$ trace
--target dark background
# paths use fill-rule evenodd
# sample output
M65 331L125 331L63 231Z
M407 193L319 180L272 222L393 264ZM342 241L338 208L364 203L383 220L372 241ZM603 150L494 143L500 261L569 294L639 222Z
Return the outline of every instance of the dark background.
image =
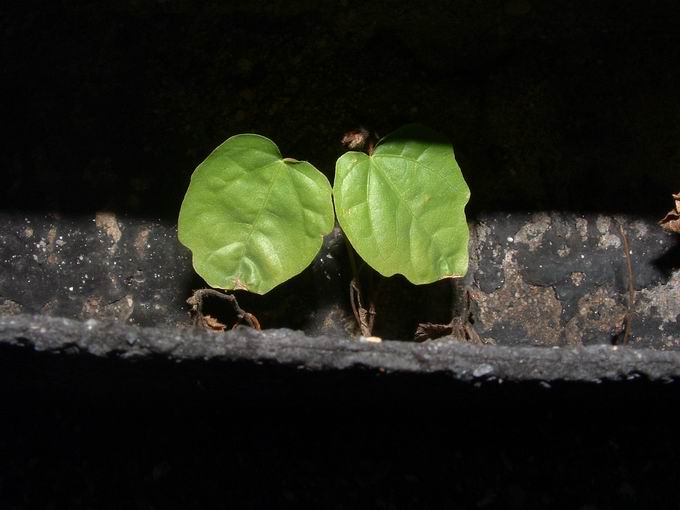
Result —
M343 133L362 124L383 134L407 122L418 121L449 135L473 194L469 211L515 209L550 209L649 213L656 217L670 209L670 193L677 191L680 148L680 50L675 2L642 1L555 2L530 0L394 2L290 1L268 6L257 3L165 1L69 2L28 2L2 7L0 53L3 68L5 147L0 157L9 182L0 195L2 208L86 212L108 208L117 212L175 220L191 172L214 147L236 132L256 132L274 139L285 155L311 161L332 179L335 160L342 151L339 140Z
M6 183L0 190L0 208L9 211L40 211L79 214L108 209L123 215L175 220L191 171L215 146L234 133L254 131L274 139L286 156L309 160L331 177L342 133L361 124L385 133L409 121L419 121L449 135L473 195L468 212L548 209L634 213L660 217L671 207L670 193L680 190L680 32L675 2L540 2L535 0L399 2L316 2L309 0L269 5L222 2L22 2L0 6L3 142L0 160ZM214 497L221 507L267 508L312 505L321 508L677 508L680 471L677 410L678 386L636 380L598 385L486 383L479 388L445 378L364 372L310 373L284 367L196 363L177 365L163 361L138 363L7 349L0 353L0 504L4 508L206 508Z
M28 352L4 347L0 353L0 396L4 404L0 433L0 494L4 508L146 509L267 508L394 509L408 508L495 509L551 508L579 509L677 508L680 492L678 464L678 385L633 380L597 384L461 383L444 376L383 374L365 371L306 372L292 367L154 360L136 362Z

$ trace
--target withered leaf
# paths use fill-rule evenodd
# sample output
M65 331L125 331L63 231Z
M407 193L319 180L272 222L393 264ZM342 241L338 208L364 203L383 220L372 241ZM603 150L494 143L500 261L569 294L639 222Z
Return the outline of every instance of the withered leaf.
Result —
M354 130L349 131L342 136L341 142L344 147L349 150L356 151L362 151L370 136L370 132L366 129L362 127Z
M415 341L422 342L429 340L434 340L446 336L450 336L459 340L464 340L476 344L486 344L488 342L480 337L471 323L466 321L459 317L455 317L449 324L420 323L417 328L414 338Z
M453 328L451 324L420 323L418 326L414 337L415 341L421 342L438 338L453 334Z
M675 208L668 213L659 223L664 229L671 232L680 233L680 193L671 195L675 201Z
M227 327L215 318L209 315L202 315L202 321L203 325L208 329L216 331L224 331Z

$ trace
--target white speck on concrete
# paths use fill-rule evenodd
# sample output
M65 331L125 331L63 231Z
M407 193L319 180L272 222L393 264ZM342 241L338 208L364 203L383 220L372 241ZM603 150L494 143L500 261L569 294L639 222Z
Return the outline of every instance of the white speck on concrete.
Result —
M359 339L360 342L377 343L381 343L382 341L383 340L379 337L375 336L367 336L369 337L364 336L360 336Z
M474 369L473 374L474 377L482 377L486 375L490 374L494 371L494 367L492 365L488 364L481 364Z

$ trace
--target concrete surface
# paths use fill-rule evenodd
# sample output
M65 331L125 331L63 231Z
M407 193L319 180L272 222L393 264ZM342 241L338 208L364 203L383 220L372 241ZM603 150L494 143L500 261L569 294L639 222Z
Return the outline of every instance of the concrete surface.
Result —
M447 323L453 315L462 315L463 291L470 290L472 324L485 344L550 346L609 345L622 336L622 321L628 310L628 276L620 226L628 235L635 291L630 346L665 350L679 347L680 243L677 236L664 231L653 221L641 217L544 213L497 213L472 219L470 271L463 281L444 281L424 286L413 286L400 277L386 279L377 304L376 336L398 340L411 340L419 322ZM186 326L191 322L186 300L194 289L206 286L193 272L189 251L178 243L174 225L102 212L86 216L0 214L0 312L6 314L38 314L84 320L112 320L143 326ZM325 239L323 248L308 269L263 297L237 292L242 307L258 316L264 328L300 329L309 335L353 336L355 327L348 301L349 267L342 235L337 229ZM228 322L233 319L222 303L214 303L210 312Z
M142 328L111 321L88 320L83 322L44 316L0 316L0 343L25 347L33 350L67 354L87 353L95 356L134 359L160 357L183 361L193 360L271 362L314 370L344 370L360 368L390 372L445 373L459 380L544 381L588 381L593 382L644 377L652 380L669 379L680 376L680 352L662 352L649 349L635 349L613 346L596 346L561 348L480 346L449 339L421 343L388 341L373 343L330 337L308 337L301 332L281 329L260 332L247 328L221 333L169 328Z

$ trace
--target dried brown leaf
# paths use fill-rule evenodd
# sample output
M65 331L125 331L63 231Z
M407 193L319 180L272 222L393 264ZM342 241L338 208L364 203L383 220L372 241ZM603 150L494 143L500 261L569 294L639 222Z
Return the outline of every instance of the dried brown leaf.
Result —
M354 150L359 151L363 150L370 136L370 134L368 130L362 127L354 130L349 131L345 133L341 140L342 145L346 148L350 150Z
M671 232L680 233L680 193L671 195L675 201L675 208L668 213L659 223L664 229Z
M415 336L415 341L424 341L430 339L436 339L445 336L449 336L462 340L467 340L471 338L467 328L468 324L464 323L462 319L457 317L447 324L423 323L419 324L416 331Z
M462 320L462 318L458 317L453 319L450 323L446 324L422 323L418 325L416 332L414 336L415 341L422 342L428 340L434 340L446 336L450 336L459 340L464 340L476 344L484 344L488 342L483 340L476 331L471 323Z
M224 331L227 327L215 318L209 315L202 315L202 321L203 325L208 329L216 331Z

